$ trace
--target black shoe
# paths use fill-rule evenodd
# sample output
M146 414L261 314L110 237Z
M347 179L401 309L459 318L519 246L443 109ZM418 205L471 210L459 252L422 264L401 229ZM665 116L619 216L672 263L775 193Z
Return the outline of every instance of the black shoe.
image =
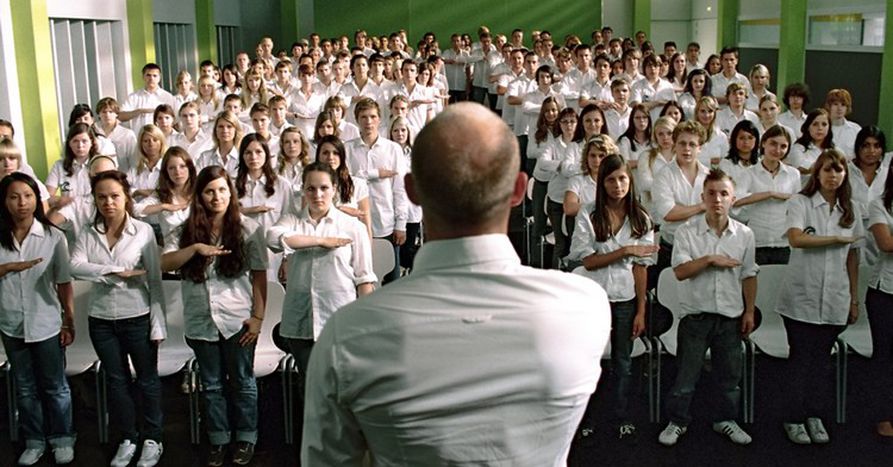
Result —
M250 463L253 457L254 453L254 444L247 442L238 442L236 451L233 456L233 463L237 465L246 465Z
M623 440L624 439L631 439L635 438L636 434L636 425L627 422L620 425L618 428L619 439Z
M226 452L226 445L212 445L209 453L207 466L212 467L219 467L223 465L225 460Z

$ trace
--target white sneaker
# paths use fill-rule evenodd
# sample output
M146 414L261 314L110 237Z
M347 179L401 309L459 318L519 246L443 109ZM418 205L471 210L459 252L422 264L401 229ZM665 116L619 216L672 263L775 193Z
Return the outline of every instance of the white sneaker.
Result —
M784 423L784 428L789 440L796 444L811 444L811 439L807 432L804 424L792 423Z
M670 421L666 428L659 434L659 442L665 446L672 446L676 444L681 436L686 433L688 427L682 427Z
M36 464L40 459L44 452L44 448L28 448L23 451L18 460L18 465L23 466L28 466Z
M73 446L66 446L64 447L57 447L53 449L54 456L56 464L68 464L74 461L74 450Z
M163 452L163 445L153 440L145 440L142 449L141 454L136 467L153 467L158 463Z
M809 417L806 422L806 427L809 437L813 443L820 444L824 444L830 442L829 436L825 428L821 419L817 417Z
M117 451L114 457L110 463L110 467L125 467L129 465L136 451L136 445L128 439L120 443Z
M718 433L726 435L734 444L745 445L751 443L752 439L735 421L730 420L713 423L713 430Z

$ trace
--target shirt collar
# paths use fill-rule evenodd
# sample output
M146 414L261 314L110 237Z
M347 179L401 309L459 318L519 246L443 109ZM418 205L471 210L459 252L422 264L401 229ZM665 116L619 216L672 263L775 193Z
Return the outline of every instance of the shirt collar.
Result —
M438 240L425 242L418 252L414 268L416 272L420 272L478 264L503 262L507 265L520 265L520 260L508 238L505 234L488 234L443 240Z
M700 235L704 235L708 232L714 230L706 223L706 215L700 215L695 222L697 231ZM738 224L731 218L729 218L726 228L722 234L725 235L733 235L737 233L739 229Z

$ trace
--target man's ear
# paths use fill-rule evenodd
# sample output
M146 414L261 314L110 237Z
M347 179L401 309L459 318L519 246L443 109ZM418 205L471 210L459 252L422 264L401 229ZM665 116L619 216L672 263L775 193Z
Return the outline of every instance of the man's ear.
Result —
M413 203L417 205L420 205L417 192L415 191L414 184L414 179L411 173L407 172L404 176L405 191L406 191L408 199Z
M528 182L527 174L523 172L519 172L514 185L513 192L511 198L511 206L514 207L520 205L524 201L526 194Z

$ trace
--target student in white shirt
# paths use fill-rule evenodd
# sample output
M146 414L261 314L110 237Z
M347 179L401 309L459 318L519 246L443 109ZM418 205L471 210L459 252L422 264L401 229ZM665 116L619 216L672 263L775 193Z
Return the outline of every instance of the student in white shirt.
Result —
M757 64L752 67L748 76L750 85L750 89L745 106L749 110L756 113L759 111L759 105L762 99L768 96L776 96L769 89L770 74L768 69L765 65Z
M856 136L855 145L855 158L848 163L853 202L859 205L863 224L866 230L870 228L869 219L869 206L872 200L882 198L891 159L886 155L886 136L877 126L871 125L862 128ZM862 263L868 266L874 266L878 256L878 246L873 237L868 236L862 249Z
M241 83L239 79L239 75L234 65L228 64L223 66L222 71L222 78L218 98L224 97L230 94L235 94L237 95L241 93Z
M653 204L652 189L655 177L665 166L673 162L675 156L674 152L673 135L677 122L669 117L661 117L654 124L650 147L643 155L637 167L635 178L643 204L648 212L653 212Z
M278 177L270 164L270 150L265 138L257 133L251 133L242 139L239 150L239 166L238 173L235 183L241 214L254 220L266 230L276 222L282 214L291 209L292 191L289 183Z
M111 465L126 465L133 457L142 439L139 465L150 467L158 462L163 451L162 440L163 422L161 381L158 372L158 345L166 338L166 324L159 252L152 226L131 217L133 202L126 176L119 171L107 171L98 174L91 180L97 215L89 228L82 230L71 254L71 273L76 278L94 282L89 299L89 321L89 336L106 375L108 394L113 423L122 434L122 439ZM142 423L138 423L137 402L131 392L134 388L139 393L142 410ZM131 365L136 375L136 381L132 384Z
M302 174L303 209L284 215L267 233L267 246L275 251L282 251L289 256L287 286L279 332L295 357L302 382L305 377L311 350L326 322L339 308L373 291L373 284L376 279L373 271L370 241L366 228L360 221L336 208L333 201L337 194L337 176L328 164L314 161Z
M412 203L408 203L407 212L407 239L400 251L400 266L407 270L412 270L415 255L421 243L421 232L422 212L420 206ZM391 120L389 132L389 139L400 145L403 152L405 165L407 168L411 166L412 148L411 142L412 138L411 130L408 121L404 118L398 117Z
M579 102L580 108L584 108L590 104L597 104L603 111L609 109L613 101L610 84L611 84L610 72L611 68L610 60L605 54L600 54L595 57L594 61L595 77L587 83L584 83L584 87L580 91Z
M758 164L760 157L759 149L760 138L759 131L753 123L744 119L733 127L730 137L730 147L728 152L719 164L719 168L733 180L735 185L736 198L743 198L750 194L750 168ZM737 210L733 208L731 216L742 222L746 222L746 218L742 218Z
M696 118L695 107L702 97L707 96L711 96L712 89L711 88L712 82L706 71L702 69L695 69L688 73L684 91L676 100L682 108L684 112L686 120L692 120Z
M17 172L0 179L0 274L0 290L3 298L0 302L0 335L6 355L13 368L12 375L17 387L17 405L25 448L18 460L19 465L33 465L41 458L47 443L52 447L56 463L71 463L74 457L75 433L72 424L72 400L65 374L65 347L73 342L75 335L73 312L74 301L69 268L69 254L64 235L49 222L44 214L38 188L30 176Z
M198 97L195 91L193 81L190 73L185 70L180 70L175 79L175 87L177 91L173 96L174 98L173 108L179 108L186 102L193 101Z
M220 112L227 111L231 111L236 118L242 130L242 135L253 132L253 128L248 122L249 118L242 106L242 101L240 95L230 94L225 97L223 101L223 108ZM216 118L209 123L208 128L209 132L213 135ZM218 117L221 115L218 112Z
M222 107L222 102L226 96L221 96L216 89L216 81L209 76L205 76L199 79L198 95L194 102L197 104L201 124L208 126L213 122L220 111ZM182 106L179 108L182 110Z
M132 190L132 196L138 201L154 193L161 170L161 160L167 148L166 141L161 131L157 126L150 124L141 128L138 138L139 146L137 163L128 173L129 186Z
M683 93L685 90L689 70L686 65L686 56L681 52L677 52L669 56L670 58L669 69L666 78L673 87L674 91L677 96Z
M559 132L550 141L541 158L542 162L554 160L558 162L554 174L548 183L547 194L546 212L552 226L555 240L551 262L551 268L559 268L569 249L570 238L563 231L569 231L574 227L565 221L563 204L569 178L580 173L581 144L573 140L578 122L577 116L572 108L566 107L558 115Z
M614 381L613 402L613 413L620 438L634 435L636 428L629 415L629 389L632 378L632 343L645 331L646 269L651 263L651 256L659 249L654 243L651 220L643 206L639 204L631 169L619 155L609 155L600 162L594 202L586 205L576 219L570 256L582 259L583 267L573 271L597 282L606 290L611 306L611 354ZM584 416L584 427L591 427L593 421Z
M835 148L828 111L820 108L810 112L800 129L801 135L792 146L791 152L786 162L798 170L804 183L812 172L813 165L821 153L826 149Z
M69 128L64 147L64 155L62 159L55 162L46 179L46 187L50 196L48 203L52 208L60 208L72 202L75 198L85 196L90 193L89 179L86 166L91 158L99 154L95 135L89 125L82 123L77 123Z
M533 172L534 183L532 197L532 204L534 219L533 233L536 244L531 253L531 265L535 267L542 267L539 261L542 247L541 240L545 232L547 224L547 218L545 206L548 183L557 174L557 170L561 161L556 159L543 159L546 154L551 157L555 155L551 150L547 152L546 149L559 131L558 116L561 109L555 96L549 96L543 101L534 131L527 148L527 159L535 161Z
M778 119L780 123L793 129L796 133L795 137L799 139L800 133L800 129L806 118L806 113L804 110L809 102L809 89L807 85L802 83L792 83L785 87L783 97L783 103L788 110L779 115Z
M640 103L634 105L630 114L627 129L620 137L618 143L620 153L629 164L631 169L637 168L639 157L650 149L650 141L652 133L652 118L646 105Z
M179 146L186 150L193 160L197 159L203 152L211 148L212 142L211 131L205 130L201 124L200 106L194 102L187 102L179 109L179 120L181 132L173 136L168 142L168 147Z
M269 130L272 136L279 138L284 129L292 126L287 120L288 104L285 98L281 96L272 96L268 104L270 115L270 119Z
M737 68L739 57L739 52L737 47L725 47L720 51L721 68L721 72L712 75L712 95L716 97L720 104L726 104L727 88L730 84L735 83L742 85L745 89L749 89L749 82L746 76L737 72Z
M287 61L281 61L275 65L274 71L276 78L269 87L269 89L273 95L281 96L289 99L295 88L291 67L291 62Z
M717 112L714 125L727 136L731 133L732 128L739 122L743 120L749 120L755 124L759 124L759 117L753 112L745 108L748 94L748 89L742 84L733 82L728 85L726 89L725 99L728 105L722 108Z
M264 139L270 151L268 155L271 157L270 163L275 169L275 161L272 157L280 152L280 144L279 137L274 135L270 130L270 116L271 112L269 106L258 103L251 108L250 113L253 133L256 133Z
M715 54L711 54L707 59L705 63L704 69L707 71L711 78L716 75L720 74L723 68L722 62L719 55Z
M156 63L149 63L142 67L142 76L145 84L144 88L130 94L121 107L121 111L118 116L122 122L130 122L131 128L141 128L145 125L151 123L152 115L156 107L161 104L175 105L175 98L160 86L161 80L161 69Z
M359 137L359 130L357 126L346 119L345 113L349 107L348 104L341 95L335 95L328 98L323 105L322 110L330 112L333 119L333 123L338 129L339 137L344 141L349 141Z
M455 33L450 36L451 48L444 51L441 55L446 65L445 70L448 79L450 99L450 103L467 100L468 96L466 91L467 81L467 66L471 59L468 51L461 48L461 37Z
M114 145L105 135L100 127L96 123L93 112L89 105L85 104L76 104L73 108L69 116L68 126L70 127L77 123L83 123L89 125L96 138L98 147L98 153L102 155L106 155L116 159L116 149Z
M243 134L242 127L236 114L226 110L219 114L214 123L214 129L212 134L213 148L202 153L196 161L196 169L200 170L207 166L216 165L223 167L234 179L237 174L239 161L238 150Z
M775 310L782 315L790 349L787 377L789 390L783 408L784 428L790 441L797 444L828 443L829 437L820 417L824 412L818 391L826 391L828 386L826 373L827 361L837 336L849 325L857 321L859 310L858 283L859 253L864 232L858 205L851 200L846 157L838 149L826 149L816 160L805 188L787 202L786 235L792 251Z
M591 82L596 80L597 75L596 71L592 69L592 59L591 50L586 44L581 44L573 49L576 66L563 75L560 81L561 93L568 105L576 111L579 111L583 89L589 88Z
M251 108L256 103L262 103L266 105L271 94L268 90L264 83L264 77L259 73L255 71L249 71L244 78L242 89L240 96L243 111Z
M153 115L153 124L160 129L166 142L170 141L172 137L173 137L180 133L175 129L176 114L173 108L165 104L162 104L157 107Z
M870 365L872 370L870 403L876 426L876 433L884 439L889 439L893 434L893 425L890 417L891 395L887 390L891 385L891 346L893 346L893 324L890 320L893 307L893 289L890 282L893 277L893 236L890 231L893 226L893 211L890 206L893 202L893 176L887 170L882 197L871 200L869 207L869 227L879 251L876 265L873 269L865 299L865 303L871 330L873 352Z
M257 439L258 417L257 392L254 370L254 353L265 312L267 277L267 253L264 230L256 222L240 214L235 189L225 170L216 165L201 170L196 181L196 193L189 219L166 239L161 265L163 271L179 271L182 278L182 287L186 342L194 351L199 365L203 390L201 394L207 409L204 417L211 446L208 465L222 465L234 430L237 444L233 459L234 463L244 465L250 462ZM227 385L232 389L226 392L223 385Z
M118 163L119 169L126 172L135 161L137 142L135 133L130 129L119 123L118 116L120 110L120 106L114 98L106 97L99 100L96 105L97 112L99 115L99 126L103 133L114 145Z
M694 217L677 231L672 263L674 273L679 282L680 315L677 358L679 369L666 403L670 421L659 437L659 442L666 446L675 445L691 423L690 405L709 349L711 353L712 371L719 395L713 430L727 437L735 444L746 445L753 440L734 420L739 414L740 382L743 370L742 339L747 337L755 326L755 305L758 267L754 261L754 234L747 226L729 217L729 212L735 200L735 183L722 170L714 170L704 180L702 198L704 214Z
M596 135L608 135L608 129L604 112L595 104L589 104L580 111L577 128L574 137L574 141L578 142L582 142Z
M289 183L293 194L299 194L301 189L301 175L303 168L309 164L313 159L308 141L297 127L288 127L283 130L280 137L280 151L271 162L276 161L274 165L278 177Z
M196 169L191 157L182 147L174 146L168 148L160 164L160 172L157 183L157 188L152 195L145 198L134 206L134 216L154 218L159 226L162 239L166 238L171 232L182 224L189 217L196 175Z
M831 130L834 135L834 140L835 146L843 152L850 161L855 155L855 142L856 134L860 131L861 126L854 122L850 121L846 118L852 111L852 97L847 89L840 88L838 89L832 89L827 93L823 107L828 112L831 124Z
M64 230L69 249L73 249L80 231L90 223L95 216L95 206L91 195L74 197L70 203L50 209L47 213L47 217L51 222ZM109 170L116 170L116 166L113 160L108 156L97 155L91 159L84 175L87 180L98 173Z
M609 155L619 155L619 151L616 145L608 135L596 135L580 143L582 156L578 161L580 173L569 177L562 204L567 224L575 223L576 217L584 207L588 207L595 202L596 190L596 183L599 171L599 167L602 160ZM567 238L573 238L574 228L568 226Z
M522 131L527 137L527 144L523 145L525 151L525 155L529 155L530 139L530 132L535 131L541 108L546 99L551 97L555 100L559 108L565 108L565 102L564 97L552 90L552 82L553 76L551 68L547 65L543 65L538 68L536 72L536 87L522 97L522 102L520 111L521 115L516 121L516 125L521 125L524 127ZM524 171L532 175L536 162L536 158L525 157Z
M30 175L34 175L27 172L30 168L23 166L23 159L21 151L13 141L12 139L6 138L0 138L0 179L15 172L21 172ZM35 179L35 183L38 187L41 202L45 212L49 212L49 205L47 201L49 197L49 193L43 183Z
M337 175L338 193L334 200L336 207L347 214L357 218L366 225L370 238L372 238L372 223L368 184L366 180L352 175L346 163L346 151L344 145L340 139L332 134L321 139L316 151L316 160L330 165Z
M761 135L770 128L777 125L781 127L787 132L791 141L794 141L797 137L792 129L782 124L778 120L778 115L780 108L776 96L770 93L760 99L758 115L759 115L760 121L757 127Z
M685 54L686 58L686 68L689 73L695 69L703 69L699 61L700 51L700 44L697 42L690 42L687 46Z
M717 124L717 115L718 105L716 99L710 96L704 96L696 103L694 120L704 127L706 135L706 139L701 149L699 157L700 162L706 166L714 166L718 164L721 158L727 154L729 141L727 135L720 130Z
M749 194L738 199L734 206L742 208L742 217L748 220L748 225L754 233L756 247L755 260L757 264L787 264L790 256L790 249L784 236L785 230L779 219L785 215L785 202L801 188L799 171L781 161L788 155L791 144L791 140L787 132L779 125L768 128L761 138L759 163L752 164L749 168Z
M657 118L661 108L665 103L675 100L675 92L671 84L660 77L661 60L658 56L652 55L648 55L643 60L644 76L631 84L631 93L630 102L633 104L639 103L645 105L646 109L650 112L653 119Z
M617 139L627 130L630 115L632 109L629 105L630 92L630 85L627 78L622 76L614 79L611 83L611 91L614 102L609 110L605 111L605 116L608 133L612 138Z
M291 102L287 115L304 134L311 134L313 129L313 125L322 110L328 96L321 90L314 88L314 78L313 69L308 66L302 65L299 69L298 75L300 84L291 96Z

